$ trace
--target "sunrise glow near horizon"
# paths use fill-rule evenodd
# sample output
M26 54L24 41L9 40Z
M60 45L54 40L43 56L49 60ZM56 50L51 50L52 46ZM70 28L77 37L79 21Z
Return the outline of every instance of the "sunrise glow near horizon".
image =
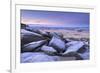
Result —
M64 27L89 27L90 21L89 23L90 19L90 14L89 13L77 12L66 12L54 11L50 11L36 10L21 10L21 23L28 24L26 25L31 24L32 24L36 26L49 26L53 27L51 26Z

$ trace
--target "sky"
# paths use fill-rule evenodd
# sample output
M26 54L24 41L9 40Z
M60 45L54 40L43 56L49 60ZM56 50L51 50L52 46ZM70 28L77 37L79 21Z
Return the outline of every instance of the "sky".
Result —
M90 20L89 17L89 13L75 12L66 12L54 11L50 11L36 10L21 10L21 23L27 24L31 24L35 26L43 26L58 27L89 27L89 23L90 25L89 20Z

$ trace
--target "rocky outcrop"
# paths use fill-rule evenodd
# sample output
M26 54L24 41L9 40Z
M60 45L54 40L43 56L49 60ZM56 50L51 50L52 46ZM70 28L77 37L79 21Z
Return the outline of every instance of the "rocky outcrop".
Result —
M40 30L33 28L30 27L23 24L22 23L21 34L21 63L28 63L39 62L54 61L60 61L67 60L65 61L74 60L88 60L89 58L89 42L85 40L84 42L84 40L80 40L65 38L64 37L62 33L52 32L48 32Z

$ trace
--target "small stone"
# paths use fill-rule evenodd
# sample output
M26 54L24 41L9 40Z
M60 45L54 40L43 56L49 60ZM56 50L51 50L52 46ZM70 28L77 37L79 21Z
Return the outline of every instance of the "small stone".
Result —
M51 55L55 55L53 54L57 52L53 47L45 46L45 45L41 47L41 50L46 53Z

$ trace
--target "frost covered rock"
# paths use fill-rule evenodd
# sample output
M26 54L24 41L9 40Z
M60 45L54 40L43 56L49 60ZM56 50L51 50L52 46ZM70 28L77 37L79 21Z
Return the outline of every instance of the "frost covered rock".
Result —
M58 61L59 59L59 57L57 56L49 56L41 52L35 53L37 52L32 53L28 52L26 53L22 53L21 56L21 63L28 63L41 62L45 62Z
M65 42L60 39L61 38L53 37L49 43L49 46L52 46L55 50L56 48L57 52L61 53L65 51Z
M33 42L26 44L22 47L22 52L28 52L37 50L37 49L46 43L46 40L40 40L42 41Z

